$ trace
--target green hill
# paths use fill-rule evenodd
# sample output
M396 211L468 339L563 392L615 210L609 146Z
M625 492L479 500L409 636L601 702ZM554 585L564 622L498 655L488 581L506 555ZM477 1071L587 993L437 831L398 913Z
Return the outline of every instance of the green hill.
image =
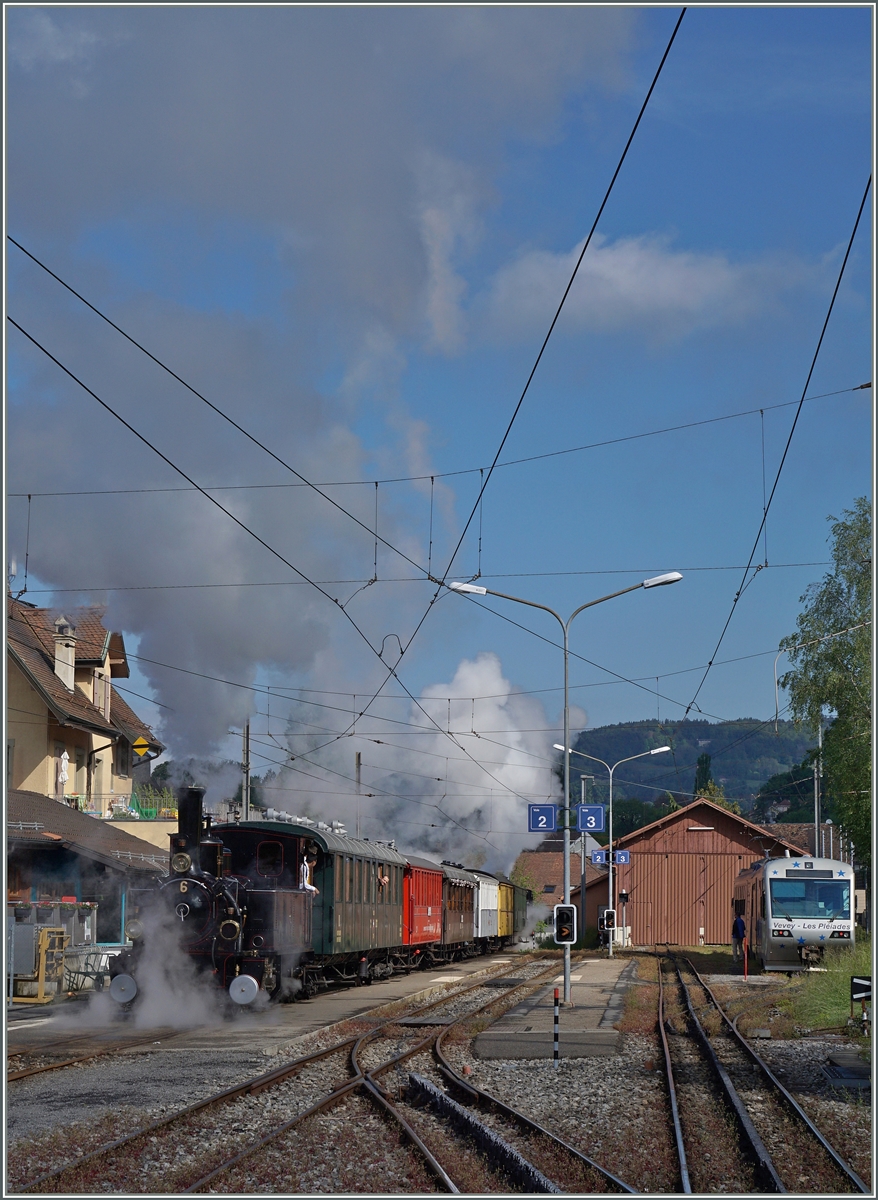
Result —
M777 735L773 724L747 718L721 723L698 720L670 723L646 721L615 724L582 731L572 743L573 748L593 755L610 764L667 743L673 750L660 756L645 758L621 765L614 773L614 801L624 798L662 802L669 791L680 804L692 799L697 761L701 755L709 755L712 778L723 787L728 800L737 800L745 813L751 810L761 787L772 777L789 771L801 762L815 741L803 726L780 720ZM608 795L607 774L602 765L571 756L571 793L578 799L581 773L596 776L588 785L588 795L596 802L606 802Z

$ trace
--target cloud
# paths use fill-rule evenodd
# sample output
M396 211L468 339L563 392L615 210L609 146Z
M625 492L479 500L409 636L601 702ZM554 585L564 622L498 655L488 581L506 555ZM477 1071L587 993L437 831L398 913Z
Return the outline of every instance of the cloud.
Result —
M800 286L814 271L799 261L771 259L737 264L723 254L676 250L668 237L654 234L610 240L595 234L565 304L559 330L611 331L633 327L659 338L681 337L697 329L747 321L774 303L785 290ZM496 273L483 302L487 325L495 337L511 338L549 325L584 244L580 243L570 251L558 253L542 250L527 251Z
M417 349L456 354L467 342L465 273L508 145L553 138L570 97L621 85L636 19L629 11L597 8L526 9L98 6L83 25L72 11L9 9L7 107L8 220L11 231L154 353L310 479L322 482L432 473L432 430L410 416L400 397L400 378ZM364 530L303 486L217 492L243 522L331 595L327 600L198 495L176 491L34 500L31 513L30 578L61 589L123 586L142 590L110 591L107 623L136 637L142 657L239 682L367 687L384 672L344 614L354 617L373 646L414 627L433 589L384 583L388 574L418 575L413 567L380 547L377 584L359 590L373 574L375 489L371 484L331 490L368 527ZM9 268L10 313L191 477L209 487L296 482L18 255ZM25 493L110 488L178 488L186 483L14 333L9 418L11 488ZM141 668L166 711L158 733L176 755L209 753L254 709L253 694L144 662ZM429 484L380 489L380 534L426 566L429 540ZM434 557L453 517L454 494L438 483L434 490ZM26 505L10 513L10 554L24 560ZM71 79L86 75L89 88L70 103Z
M27 71L31 71L37 66L52 66L64 63L71 64L80 64L90 59L101 40L95 33L67 24L63 27L57 23L44 11L31 11L22 14L9 43L9 54L12 62Z

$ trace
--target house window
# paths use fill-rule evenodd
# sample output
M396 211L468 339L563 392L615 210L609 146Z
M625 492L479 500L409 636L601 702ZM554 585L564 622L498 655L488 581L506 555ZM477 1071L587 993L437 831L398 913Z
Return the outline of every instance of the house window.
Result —
M545 884L543 890L543 892L547 894L553 894L556 890L557 885L553 884Z

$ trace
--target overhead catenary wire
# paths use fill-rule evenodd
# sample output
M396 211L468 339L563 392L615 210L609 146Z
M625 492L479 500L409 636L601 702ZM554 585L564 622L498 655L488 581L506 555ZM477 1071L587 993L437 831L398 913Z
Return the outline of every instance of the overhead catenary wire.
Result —
M201 491L205 498L275 557L311 585L328 600L332 601L372 652L381 660L381 651L374 647L365 633L335 597L321 587L213 497L204 492L197 483L73 373L45 347L7 314L7 319L16 329L53 362L70 378L168 465L191 485ZM398 664L389 669L386 681L393 677L415 705L432 722L431 717L398 676L396 668ZM507 791L515 795L514 789L499 781L495 781ZM490 777L494 778L488 770L473 759ZM452 741L459 745L452 736Z
M246 438L299 480L301 486L308 487L368 533L373 533L365 523L314 484L238 422L209 400L172 369L83 296L10 235L6 235L8 240L98 316L157 365ZM397 547L377 534L377 520L374 535L389 549L418 570L423 571L423 567ZM206 495L206 490L194 484L199 492Z
M820 332L801 395L775 477L739 588L734 597L727 617L701 680L684 714L684 720L695 704L713 665L713 661L723 641L747 582L747 575L752 565L767 518L789 451L802 409L840 288L872 182L870 174L859 206Z
M800 400L790 400L756 409L744 410L594 442L496 463L496 470L551 458L593 450L742 418L798 405ZM353 480L317 481L316 487L375 487L397 483L416 483L478 473L483 480L486 467L482 466L423 475L389 477L381 480ZM29 494L39 498L114 495L188 493L198 489L178 487L142 487L138 488L110 488L40 492L36 490ZM205 486L204 490L210 492L233 491L253 491L302 488L313 486L305 483L262 483L258 484L229 484ZM872 388L871 381L863 384L805 397L805 402L834 397ZM8 492L9 498L24 498L29 492ZM485 495L480 487L480 509Z
M53 587L29 589L29 594L90 594L111 592L240 588L285 587L309 586L302 580L248 581L231 581L198 583L110 585L70 587ZM560 576L596 576L659 573L659 567L634 568L555 572L529 572L479 575L475 577L487 580L510 578L546 578ZM407 577L388 577L380 581L374 578L326 579L316 580L322 586L334 586L377 583L424 583L423 577ZM712 566L683 566L679 569L684 572L738 571L744 569L739 565L716 565ZM831 560L794 563L774 563L767 569L786 569L831 566Z
M685 5L681 11L617 165L555 313L492 461L481 483L479 493L449 559L436 591L403 647L397 666L415 640L443 591L446 580L476 513L480 509L483 497L546 349L602 215L631 146L686 12ZM367 711L389 681L389 675L365 706Z

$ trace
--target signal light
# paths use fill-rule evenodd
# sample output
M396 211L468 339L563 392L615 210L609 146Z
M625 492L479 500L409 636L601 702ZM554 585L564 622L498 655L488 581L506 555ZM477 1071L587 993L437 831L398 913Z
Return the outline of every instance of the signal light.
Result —
M577 941L576 921L576 907L572 905L555 905L554 910L554 920L555 924L554 935L554 940L556 944L572 945Z
M612 909L607 909L604 914L604 918L605 928L609 930L614 930L616 927L616 911Z

